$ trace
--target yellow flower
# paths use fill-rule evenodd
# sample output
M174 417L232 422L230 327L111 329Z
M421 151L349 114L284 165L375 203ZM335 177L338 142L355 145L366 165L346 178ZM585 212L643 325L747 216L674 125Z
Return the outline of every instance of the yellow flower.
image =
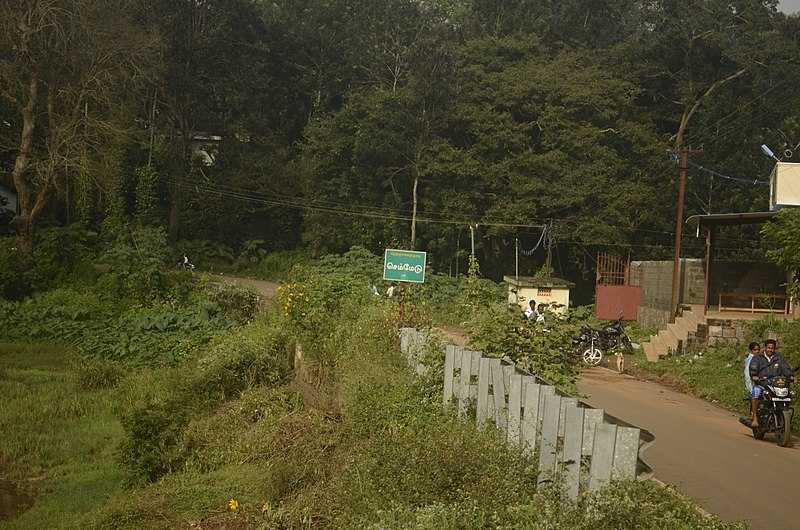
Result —
M271 509L270 503L269 502L265 502L261 509L262 513L266 513L270 511Z
M232 510L236 510L239 508L239 504L238 500L234 499L231 499L228 504L229 508Z

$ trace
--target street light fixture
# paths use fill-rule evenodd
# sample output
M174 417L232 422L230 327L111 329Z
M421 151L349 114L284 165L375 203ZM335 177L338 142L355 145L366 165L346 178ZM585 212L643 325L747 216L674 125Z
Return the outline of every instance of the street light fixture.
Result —
M766 144L762 144L761 147L762 152L767 156L773 159L778 162L782 162Z

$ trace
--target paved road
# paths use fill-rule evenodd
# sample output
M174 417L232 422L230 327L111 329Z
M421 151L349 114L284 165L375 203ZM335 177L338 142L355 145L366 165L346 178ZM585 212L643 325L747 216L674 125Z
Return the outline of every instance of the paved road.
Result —
M800 442L795 438L795 448L780 448L768 437L768 441L755 441L748 430L738 423L737 417L730 412L693 397L679 393L652 382L642 381L601 368L585 370L578 387L590 404L626 421L650 430L656 437L655 443L643 453L643 458L654 470L656 477L695 499L707 510L727 520L747 520L752 529L788 530L800 528Z

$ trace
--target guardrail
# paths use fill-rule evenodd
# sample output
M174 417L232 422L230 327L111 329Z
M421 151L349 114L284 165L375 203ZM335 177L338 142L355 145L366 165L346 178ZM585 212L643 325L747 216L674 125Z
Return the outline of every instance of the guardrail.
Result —
M563 395L555 387L507 362L494 358L486 358L479 352L448 344L444 350L443 406L450 407L455 403L458 414L462 419L473 418L480 429L492 422L508 441L539 457L539 486L558 480L563 481L565 497L576 501L582 491L598 491L616 479L644 479L652 477L652 470L640 459L640 453L655 440L650 432L631 425L571 396ZM411 328L401 328L401 349L411 367L419 374L424 374L428 368L417 360L429 337L428 333Z

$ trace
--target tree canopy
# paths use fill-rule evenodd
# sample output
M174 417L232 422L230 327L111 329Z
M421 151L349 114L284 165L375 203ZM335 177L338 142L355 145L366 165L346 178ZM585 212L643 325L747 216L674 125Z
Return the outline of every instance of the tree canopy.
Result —
M0 6L0 182L18 193L21 208L13 224L24 249L31 246L35 226L81 222L91 227L111 218L131 218L168 227L172 238L216 240L234 246L258 238L269 251L306 245L315 253L344 250L356 244L377 252L390 245L430 251L430 263L440 271L465 270L471 225L484 272L495 277L512 271L515 241L528 251L540 240L544 225L550 227L548 241L522 263L526 270L539 266L548 247L558 273L574 277L587 273L593 253L603 248L643 258L669 256L674 228L677 167L668 152L691 147L703 151L693 155L687 194L687 214L765 209L765 179L772 163L758 151L764 142L790 160L800 151L799 18L780 13L775 0L604 0L599 2L526 0L120 0L25 0ZM745 253L755 234L744 232L718 244L723 252ZM687 235L687 253L699 252L702 246Z

